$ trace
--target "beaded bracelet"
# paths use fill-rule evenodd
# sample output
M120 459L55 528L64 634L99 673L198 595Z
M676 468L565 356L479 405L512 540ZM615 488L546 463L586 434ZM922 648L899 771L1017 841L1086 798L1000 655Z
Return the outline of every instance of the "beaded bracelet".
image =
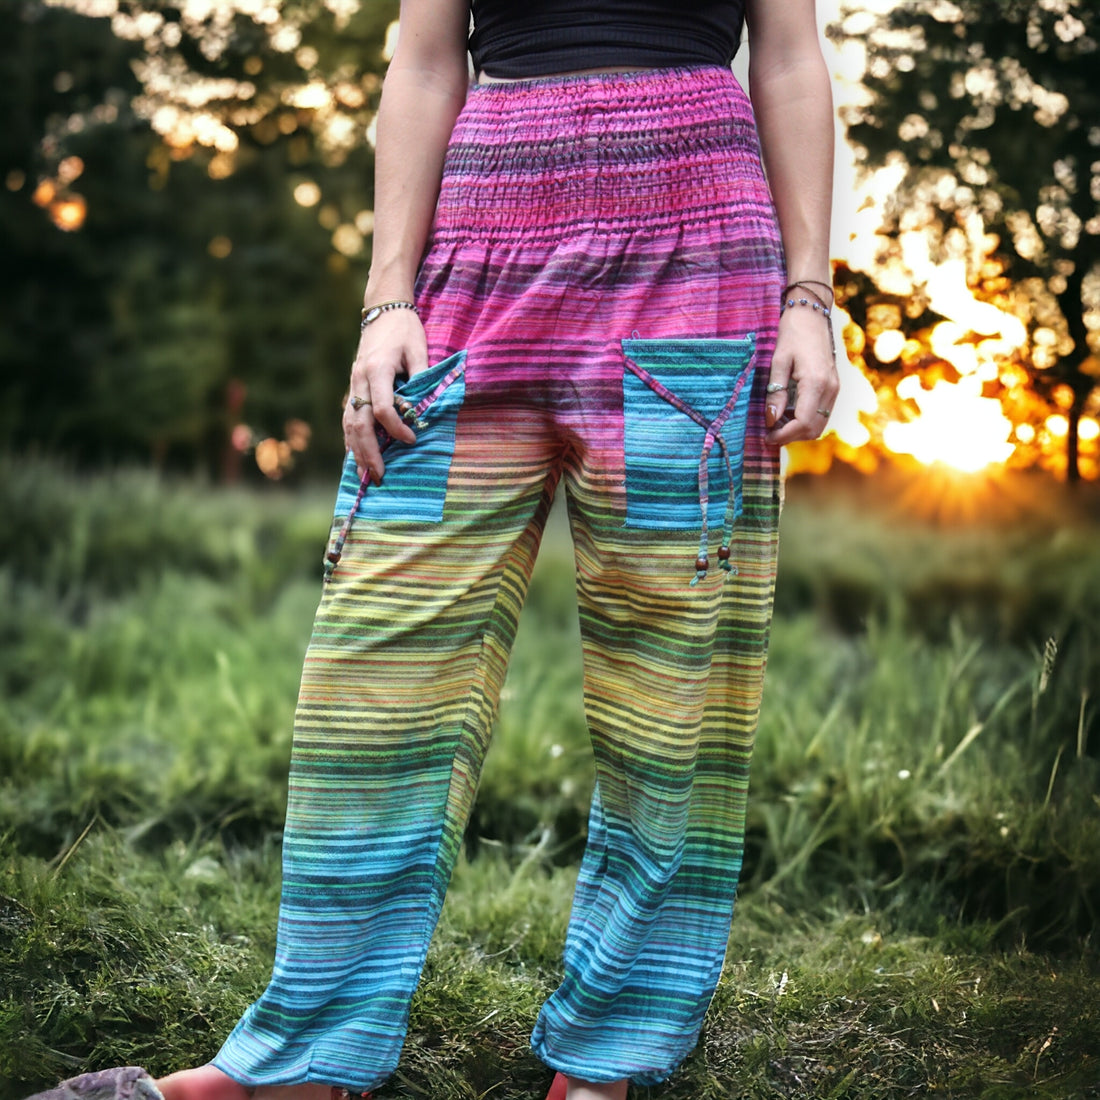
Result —
M824 302L820 295L811 288L815 286L821 287L827 290L835 302L835 291L831 285L822 281L807 279L796 281L786 287L783 293L786 298L793 290L802 289L811 294L820 304L823 308L827 308L832 304Z
M781 305L780 311L781 315L789 308L796 306L809 307L815 312L819 313L824 318L828 331L830 352L835 366L836 360L835 340L832 319L832 310L818 300L812 302L805 297L796 298L787 296L787 292L800 284L792 284L784 293L784 301Z
M811 307L815 312L819 312L827 321L831 321L831 310L823 304L818 301L811 302L808 298L802 297L796 299L792 297L786 299L785 303L781 309L781 313L787 308L793 307L796 305L807 307Z
M413 302L405 300L391 300L369 307L364 307L361 312L361 331L378 319L385 312L398 309L410 309L419 316L418 308Z

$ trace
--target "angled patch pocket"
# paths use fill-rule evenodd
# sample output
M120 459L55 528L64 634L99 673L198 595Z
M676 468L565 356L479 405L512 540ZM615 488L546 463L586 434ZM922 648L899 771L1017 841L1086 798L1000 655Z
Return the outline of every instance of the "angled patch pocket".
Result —
M439 522L442 518L449 475L454 453L457 416L465 397L465 368L467 353L463 349L395 386L395 400L417 433L417 442L411 446L382 435L386 469L382 483L362 490L353 455L349 452L345 462L335 508L337 517L353 515L356 521Z
M623 339L623 391L626 527L660 530L701 530L700 557L706 559L707 528L725 527L723 547L727 549L731 530L742 509L741 484L745 437L755 363L756 340L754 333L739 339Z

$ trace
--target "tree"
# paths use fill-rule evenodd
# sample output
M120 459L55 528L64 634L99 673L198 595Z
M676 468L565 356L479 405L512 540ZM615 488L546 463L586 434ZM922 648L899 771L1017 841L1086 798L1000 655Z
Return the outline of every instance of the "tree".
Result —
M319 424L317 457L329 464L340 454L339 399L346 382L369 251L373 152L368 136L380 89L386 28L396 15L396 0L237 0L169 6L151 0L26 0L0 6L0 227L7 261L0 270L0 446L60 449L84 461L145 455L172 464L218 470L243 392L242 417L264 434L281 434L288 419Z
M998 234L997 255L1023 293L1018 305L1029 330L1028 367L1035 390L1062 397L1068 419L1067 478L1078 480L1078 425L1082 415L1100 405L1097 335L1100 328L1100 82L1095 78L1100 61L1100 8L1091 0L912 0L870 23L865 15L850 10L835 32L844 39L866 42L868 102L849 111L848 132L870 165L885 165L900 152L908 165L891 209L893 227L900 225L916 195L931 203L943 231L979 218L987 231Z

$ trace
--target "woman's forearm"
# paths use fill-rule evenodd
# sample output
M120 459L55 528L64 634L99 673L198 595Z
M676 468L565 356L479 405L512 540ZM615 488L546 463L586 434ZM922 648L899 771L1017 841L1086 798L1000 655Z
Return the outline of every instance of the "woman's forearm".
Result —
M834 138L831 87L818 36L814 0L745 0L749 32L749 89L760 136L766 173L775 204L785 254L788 282L813 281L831 285L829 229L831 215ZM803 296L814 309L788 308L780 316L769 372L765 418L768 441L775 446L820 436L829 420L839 387L829 314L821 315L818 303L831 304L826 287Z
M365 304L412 296L416 273L431 225L439 189L445 151L456 118L464 102L468 84L463 25L461 38L447 50L437 50L427 57L421 56L417 42L401 44L386 76L378 116L375 166L374 227L371 269L365 294ZM418 28L402 23L401 35L416 36Z
M764 44L758 44L757 54L750 53L750 92L760 134L767 178L775 201L790 280L810 279L828 281L830 277L829 231L832 203L834 136L831 88L829 76L816 41L778 56Z

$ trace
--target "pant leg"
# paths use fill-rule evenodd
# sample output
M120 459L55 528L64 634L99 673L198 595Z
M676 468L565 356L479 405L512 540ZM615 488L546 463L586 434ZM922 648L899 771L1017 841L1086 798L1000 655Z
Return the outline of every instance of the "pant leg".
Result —
M568 453L564 469L576 549L587 711L596 760L597 788L566 947L564 981L542 1009L532 1037L534 1051L550 1066L582 1078L652 1083L668 1076L693 1046L722 966L741 857L748 761L760 695L774 575L779 455L764 446L764 394L783 284L781 247L747 100L729 72L714 68L480 86L472 91L449 152L435 233L449 250L432 249L426 268L431 285L446 285L452 326L477 325L483 360L513 363L533 343L541 347L539 381ZM481 304L491 281L492 323L483 323ZM492 263L481 268L485 239L493 242Z
M774 579L779 502L777 456L763 446L763 390L767 373L760 371L751 404L742 478L743 509L729 546L736 573L715 569L692 587L698 530L629 529L602 484L583 467L565 473L576 551L585 672L585 701L598 778L566 944L564 981L543 1007L533 1037L534 1050L552 1067L583 1078L653 1084L667 1077L694 1047L723 964L742 856L749 761L761 696Z
M383 493L368 495L321 603L305 662L295 727L276 956L271 983L228 1038L214 1064L249 1085L314 1081L363 1090L375 1087L394 1071L404 1038L408 1011L469 814L518 617L557 476L545 422L531 412L495 407L483 396L465 394L457 429L448 435L447 415L429 411L415 447L388 451Z

